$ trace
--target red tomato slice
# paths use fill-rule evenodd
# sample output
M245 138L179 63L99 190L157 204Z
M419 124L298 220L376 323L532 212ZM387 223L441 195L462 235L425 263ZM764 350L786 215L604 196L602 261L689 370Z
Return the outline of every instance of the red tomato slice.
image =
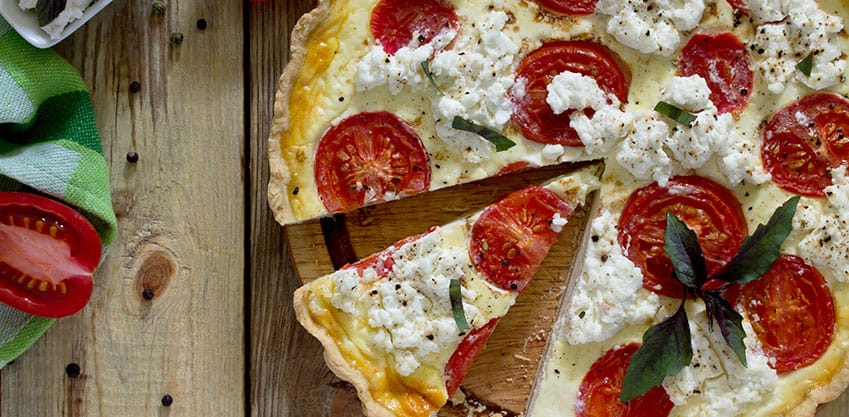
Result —
M586 15L594 13L598 0L534 0L541 8L557 13L569 15Z
M629 86L628 75L618 56L606 47L589 41L557 41L548 43L529 53L519 64L516 77L517 82L526 81L526 86L523 94L517 94L516 88L510 89L509 96L514 105L513 120L520 128L525 137L536 142L569 146L583 146L575 130L569 126L571 109L558 115L554 113L546 101L547 87L555 76L566 70L594 78L603 91L614 94L622 103L626 102ZM589 116L592 110L585 110Z
M653 183L634 192L628 200L618 223L618 241L624 253L643 273L643 287L662 295L679 298L683 296L684 287L673 276L673 266L663 248L667 214L670 210L695 231L704 253L709 274L716 272L735 255L747 233L747 224L739 202L727 189L708 179L696 176L681 176L670 179L665 188Z
M23 312L37 316L56 318L67 316L79 311L90 299L93 285L91 276L100 261L101 251L101 241L94 227L78 212L63 204L48 198L28 193L0 192L0 301Z
M619 398L622 388L622 381L633 354L639 347L638 342L612 348L594 362L590 369L584 377L579 388L575 409L576 417L666 417L674 405L668 395L662 387L654 387L644 395L633 399L626 404L621 403Z
M483 326L470 332L466 335L450 358L445 367L446 387L449 399L454 394L477 356L484 349L486 342L500 319L496 318L491 320Z
M733 302L739 299L767 356L775 360L770 365L779 373L792 371L808 366L821 357L831 343L836 322L836 315L833 299L825 280L816 268L805 263L803 259L796 256L783 254L773 264L770 270L763 275L761 279L743 285L739 290L739 295L731 293L728 298Z
M511 194L486 208L473 225L470 240L470 256L475 267L497 286L509 290L522 291L539 267L557 237L557 233L551 228L552 219L557 212L564 220L572 213L573 207L553 192L539 186L530 186Z
M726 32L714 34L695 34L682 51L682 56L679 62L679 72L685 76L698 75L705 79L711 92L710 98L718 110L719 114L741 111L746 105L751 94L753 85L753 73L750 67L747 48L733 33Z
M388 197L414 194L426 190L430 182L430 170L426 153L420 139L408 124L393 114L385 112L355 114L332 126L321 138L316 151L315 174L319 195L327 210L332 213L348 211L370 204L384 200Z
M393 55L402 47L409 46L414 39L418 45L427 43L445 29L457 29L459 25L457 17L453 8L443 0L381 0L372 10L370 26L372 34L388 54Z
M783 189L806 196L825 197L823 189L832 183L829 169L845 164L849 159L849 100L832 93L816 93L802 98L789 104L777 112L765 128L761 156L765 169L771 174L773 182Z

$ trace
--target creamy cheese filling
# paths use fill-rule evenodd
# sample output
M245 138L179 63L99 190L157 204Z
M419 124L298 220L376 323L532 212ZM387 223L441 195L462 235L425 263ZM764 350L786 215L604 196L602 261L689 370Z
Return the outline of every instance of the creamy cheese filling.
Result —
M391 255L394 264L387 276L379 278L373 267L366 268L361 277L353 267L333 274L334 290L331 300L333 307L349 313L363 312L368 316L369 340L376 349L392 356L395 370L402 376L409 376L422 364L441 367L463 339L464 334L459 332L450 303L449 286L452 279L461 279L463 306L467 320L472 328L481 327L493 318L503 316L515 300L516 294L495 287L472 267L465 242L466 228L464 224L456 223L448 227L443 227L401 247Z

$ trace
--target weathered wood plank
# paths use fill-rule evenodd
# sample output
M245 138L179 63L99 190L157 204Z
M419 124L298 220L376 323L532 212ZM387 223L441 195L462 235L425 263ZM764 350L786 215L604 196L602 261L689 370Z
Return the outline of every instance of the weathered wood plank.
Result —
M243 3L187 1L168 1L166 15L152 15L150 2L115 2L58 49L80 70L91 91L110 170L114 204L120 224L120 235L96 277L96 286L90 305L78 315L60 322L36 346L2 372L2 416L227 415L245 415L244 374L244 189L243 167L244 135ZM76 361L82 368L82 376L73 380L64 375L65 364ZM170 32L183 32L185 41L179 46L169 43ZM141 154L138 164L128 164L125 153L132 150ZM141 296L142 287L155 289L155 299L146 302ZM164 394L173 395L173 405L166 411L159 401ZM197 29L196 20L206 18L208 29ZM140 92L130 92L129 83L139 81Z

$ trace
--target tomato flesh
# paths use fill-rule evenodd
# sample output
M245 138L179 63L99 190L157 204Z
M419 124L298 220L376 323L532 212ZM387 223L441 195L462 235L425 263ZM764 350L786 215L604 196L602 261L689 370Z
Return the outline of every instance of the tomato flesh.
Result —
M361 277L364 271L369 268L374 268L378 278L381 279L387 276L393 269L395 262L393 256L396 251L408 243L416 241L437 229L436 225L424 233L413 235L403 239L395 243L391 246L379 252L370 255L352 264L348 264L341 267L340 270L349 269L354 268Z
M751 94L753 85L753 73L750 67L747 48L732 32L694 35L682 51L682 57L679 63L679 72L685 76L699 75L705 80L711 92L710 99L717 108L719 114L741 111L746 105Z
M629 197L618 224L618 241L624 253L643 273L643 287L662 295L679 298L684 295L684 286L673 277L674 270L670 260L663 247L668 211L671 211L695 231L704 254L709 275L716 272L735 255L747 233L747 224L739 202L727 189L708 179L696 176L672 177L665 188L653 183L636 191Z
M556 214L565 219L572 213L573 207L553 192L539 186L530 186L511 194L502 200L487 207L475 222L471 230L470 245L470 256L475 267L493 283L506 290L522 291L539 267L557 237L557 233L551 227L552 220Z
M765 127L761 156L764 167L771 175L774 183L785 190L806 196L817 197L825 197L824 188L831 185L832 181L829 170L849 162L849 100L832 93L816 93L802 98L789 104L777 112Z
M412 127L396 116L388 112L357 113L332 126L320 139L315 156L315 175L319 195L326 209L331 213L349 211L370 204L420 192L426 190L430 183L430 169L424 147Z
M0 302L34 316L57 318L72 314L80 310L89 300L93 286L91 275L99 263L102 249L99 237L95 229L81 214L57 201L30 193L0 192Z
M556 13L570 15L586 15L594 13L598 0L533 0L542 8Z
M574 110L568 110L560 114L555 114L547 102L547 87L555 76L565 71L577 73L594 78L602 90L617 97L623 104L627 98L629 85L628 76L617 55L605 46L589 41L558 41L547 43L527 55L519 64L515 80L525 87L519 91L515 86L509 92L509 97L514 105L513 120L527 139L542 143L570 146L583 146L575 130L570 127L570 115ZM587 108L586 113L591 116L592 110Z
M453 8L443 0L381 0L372 10L370 26L373 36L388 54L393 55L401 48L408 46L412 43L420 45L428 43L443 30L452 29L456 30L459 25L457 16Z
M626 404L620 403L620 396L625 372L633 354L640 347L636 342L612 348L595 361L580 384L574 412L579 417L663 417L668 415L674 405L663 388L658 386L651 389L645 395L633 399Z
M832 341L836 322L836 316L833 298L825 280L816 268L805 263L803 259L796 256L783 254L773 264L770 270L758 280L743 285L739 290L739 299L766 355L773 360L770 364L777 372L784 373L808 366L821 357ZM728 297L736 300L735 294Z
M486 342L500 319L495 318L491 320L483 326L468 333L463 339L448 361L445 368L446 387L449 399L455 393L472 364L474 360L480 353L484 349Z

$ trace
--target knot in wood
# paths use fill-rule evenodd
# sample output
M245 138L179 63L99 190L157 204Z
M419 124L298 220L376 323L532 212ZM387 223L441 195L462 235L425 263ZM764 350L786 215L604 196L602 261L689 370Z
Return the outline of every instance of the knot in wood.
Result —
M154 252L145 259L138 271L135 280L137 289L136 293L141 294L146 289L152 290L154 298L160 296L162 292L166 289L176 269L175 263L167 253L161 252Z

